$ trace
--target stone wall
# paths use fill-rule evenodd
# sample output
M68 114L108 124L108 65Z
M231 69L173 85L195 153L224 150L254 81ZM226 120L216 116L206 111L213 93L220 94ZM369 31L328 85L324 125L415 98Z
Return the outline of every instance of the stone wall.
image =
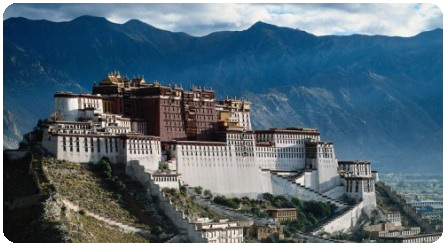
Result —
M363 211L364 205L362 201L355 205L348 208L338 213L334 216L317 230L315 230L311 233L316 234L322 232L326 232L330 233L339 232L345 232L349 231L356 226L357 222Z
M388 196L399 205L402 210L414 221L420 226L423 232L428 233L435 233L436 231L433 225L430 224L427 220L422 218L412 207L412 206L407 203L405 198L400 195L389 186L382 182L377 182L376 187L380 188L385 191Z
M297 184L292 181L282 177L282 176L273 173L271 174L272 188L270 192L275 195L284 195L292 197L294 196L302 200L309 201L330 202L334 204L340 209L341 209L347 206L346 204L340 201L335 200L313 190Z
M155 201L158 207L173 224L181 234L185 234L188 238L190 242L197 243L203 243L208 241L202 237L202 232L197 229L196 225L192 223L188 218L182 211L178 210L176 206L171 202L169 198L165 197L160 187L152 182L149 178L149 174L145 172L145 168L137 163L130 163L126 168L126 172L128 176L137 181L141 183L147 190L148 194L150 194Z

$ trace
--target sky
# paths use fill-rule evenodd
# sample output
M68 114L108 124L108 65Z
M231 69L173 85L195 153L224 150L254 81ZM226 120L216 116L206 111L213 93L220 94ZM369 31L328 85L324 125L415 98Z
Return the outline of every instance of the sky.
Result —
M247 29L257 21L261 21L279 26L288 27L303 30L316 35L347 35L355 33L371 35L412 36L424 31L442 27L442 12L436 5L411 3L411 4L293 4L173 4L118 4L14 4L5 9L3 20L13 17L24 17L30 19L44 19L54 21L68 21L83 15L101 16L115 23L123 23L131 19L137 19L161 29L178 32L184 32L196 36L202 36L213 32L227 30L235 31Z

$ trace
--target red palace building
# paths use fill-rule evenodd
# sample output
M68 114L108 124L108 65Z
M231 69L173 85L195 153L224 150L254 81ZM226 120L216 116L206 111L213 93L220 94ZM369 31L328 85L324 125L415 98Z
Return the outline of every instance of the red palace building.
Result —
M110 74L98 84L93 86L93 95L100 94L103 100L103 113L118 114L132 119L132 129L147 135L159 136L161 141L184 140L212 140L217 130L218 115L215 108L215 91L193 87L190 91L184 91L181 85L163 86L156 82L150 84L146 83L143 77L138 77L131 79L121 76L118 71Z

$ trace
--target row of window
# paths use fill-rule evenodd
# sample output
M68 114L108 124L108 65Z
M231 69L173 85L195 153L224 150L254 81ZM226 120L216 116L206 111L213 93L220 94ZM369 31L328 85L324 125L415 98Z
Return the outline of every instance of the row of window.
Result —
M62 143L63 151L67 151L67 147L70 152L77 151L75 152L80 152L81 147L80 146L80 137L69 137L68 139L64 136L62 139ZM82 141L83 145L82 149L83 148L85 152L95 152L95 147L96 145L96 150L99 154L101 151L101 143L99 139L96 139L84 137ZM116 139L110 138L104 138L105 146L104 144L105 153L119 152L118 151L118 142Z
M358 171L362 172L362 171L366 172L370 172L371 170L370 165L368 164L340 164L339 167L341 170L348 171Z
M89 129L92 127L88 124L58 124L58 128L65 129Z
M363 190L365 192L373 192L374 190L374 184L373 180L358 181L348 180L346 186L346 192L356 192L356 193L360 191L359 187L360 187L362 183L364 185ZM353 183L354 185L354 190L353 187Z
M99 101L98 99L86 98L80 98L81 102L81 104L82 104L84 108L94 108L98 109L99 107Z
M303 153L263 153L257 152L257 156L259 157L272 158L305 158L305 154Z
M106 128L106 133L117 134L121 134L128 133L128 129L126 128Z
M227 139L235 139L240 140L242 139L251 140L255 137L254 136L253 134L227 134Z
M182 154L182 156L230 156L230 157L232 156L230 152L224 151L198 151L190 151L186 150L185 152L183 149Z
M266 147L257 147L257 151L262 152L289 152L298 153L303 152L306 150L302 147Z
M162 177L154 177L154 181L157 182L177 182L177 177L168 177L164 176Z
M241 229L234 229L232 230L214 231L207 231L206 230L205 235L207 238L222 237L237 235L243 235L243 230Z

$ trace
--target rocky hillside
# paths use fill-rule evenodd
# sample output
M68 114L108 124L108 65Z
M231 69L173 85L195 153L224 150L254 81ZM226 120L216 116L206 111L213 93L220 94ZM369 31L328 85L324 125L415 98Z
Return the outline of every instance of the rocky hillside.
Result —
M300 30L279 27L259 22L247 30L232 32L218 32L202 37L194 37L184 33L174 33L156 28L135 19L123 24L112 23L103 18L84 16L68 22L33 21L22 18L12 18L4 21L4 142L6 147L14 146L18 135L30 130L39 118L46 118L52 109L52 94L58 90L89 92L94 81L100 80L110 71L116 69L127 75L143 74L148 82L155 80L164 83L182 83L186 89L192 84L209 86L215 88L219 97L230 95L242 96L253 102L253 121L256 128L303 126L320 128L324 139L335 141L337 155L341 159L353 159L372 160L374 168L386 171L442 171L442 30L438 29L407 38L398 37L354 35L348 36L316 36Z
M160 228L161 222L161 216L149 217L142 216L132 199L127 193L132 192L129 188L124 192L120 192L108 187L104 180L93 172L78 164L55 160L50 157L41 157L36 154L21 160L10 160L6 157L4 164L4 178L6 186L4 190L4 234L12 242L118 242L122 243L139 242L162 242L164 237L156 235L154 229ZM168 228L164 231L170 230L168 222ZM165 239L170 236L165 235Z

